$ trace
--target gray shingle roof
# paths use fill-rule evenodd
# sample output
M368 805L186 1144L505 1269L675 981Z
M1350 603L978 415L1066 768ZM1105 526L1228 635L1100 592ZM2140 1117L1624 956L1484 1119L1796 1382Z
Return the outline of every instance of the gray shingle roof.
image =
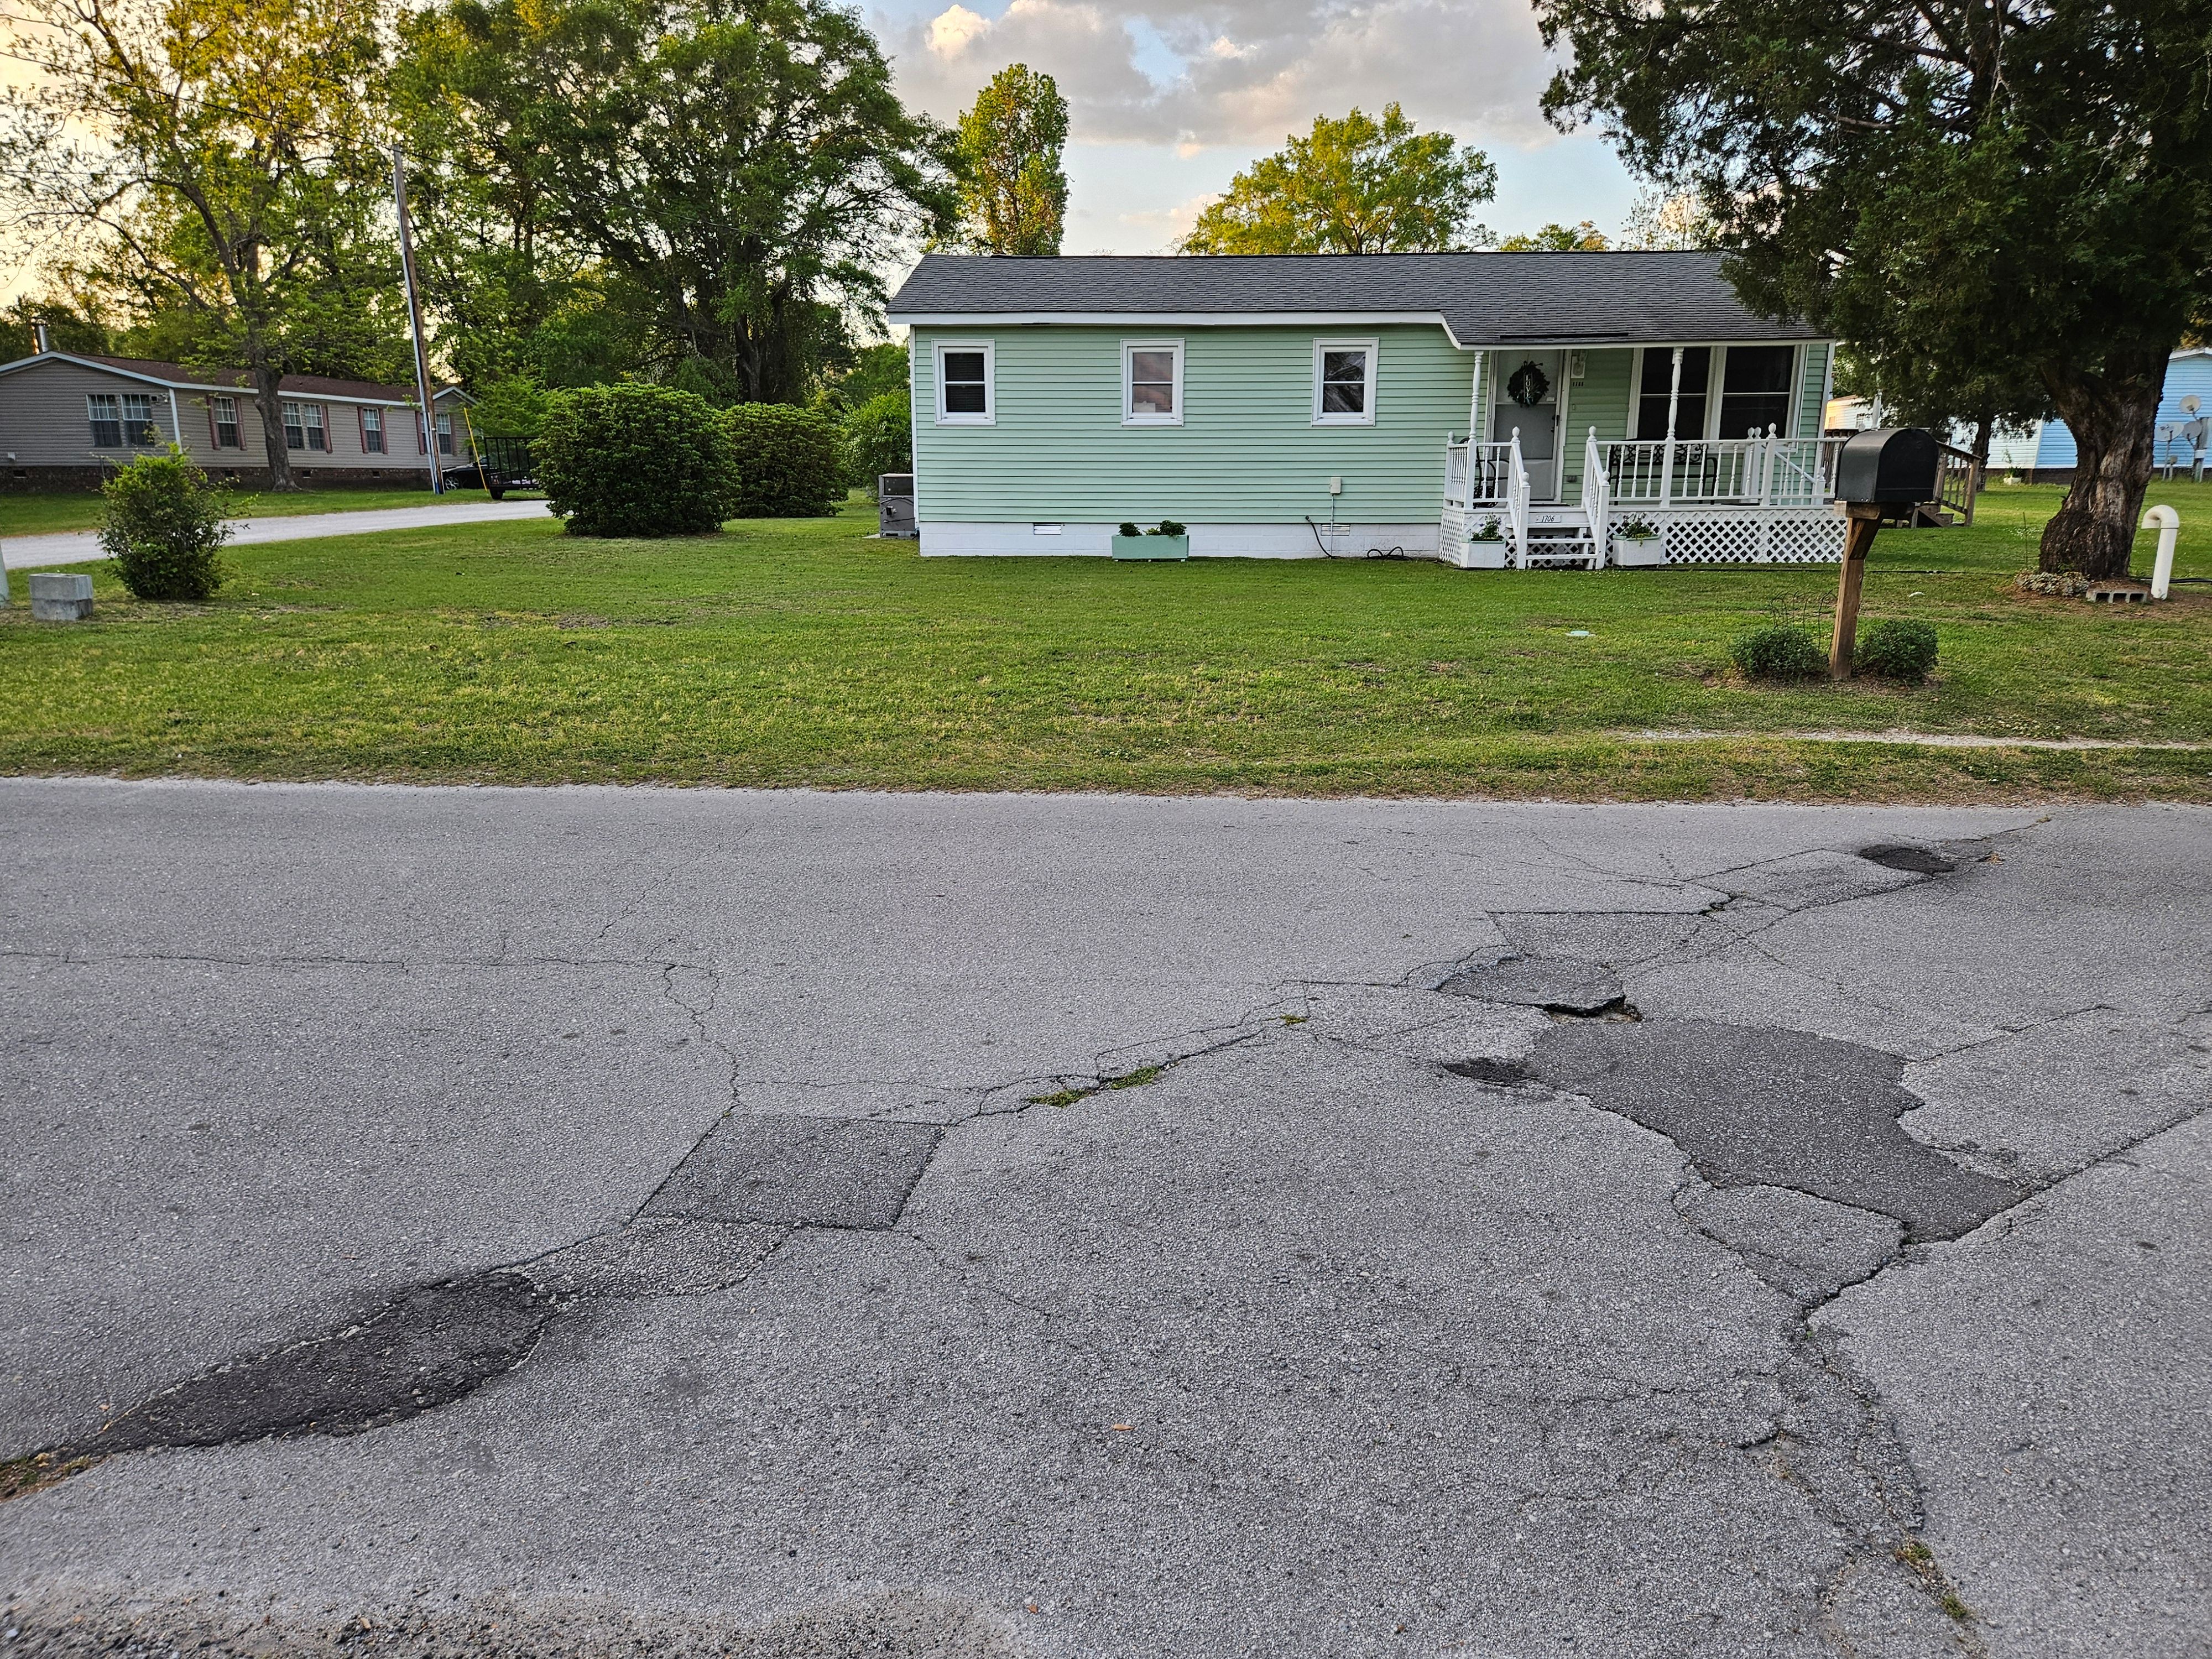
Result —
M1440 313L1462 346L1610 341L1650 343L1788 340L1814 337L1799 324L1758 318L1743 307L1719 271L1719 255L1698 251L1207 257L1181 256L1021 258L927 255L895 295L889 310L893 321L951 314Z

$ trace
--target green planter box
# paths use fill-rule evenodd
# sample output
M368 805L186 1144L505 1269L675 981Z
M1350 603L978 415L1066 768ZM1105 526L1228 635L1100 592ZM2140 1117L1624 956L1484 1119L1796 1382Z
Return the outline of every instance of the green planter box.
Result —
M1118 560L1187 560L1189 556L1189 539L1188 536L1154 536L1124 537L1117 534L1112 538L1112 556Z

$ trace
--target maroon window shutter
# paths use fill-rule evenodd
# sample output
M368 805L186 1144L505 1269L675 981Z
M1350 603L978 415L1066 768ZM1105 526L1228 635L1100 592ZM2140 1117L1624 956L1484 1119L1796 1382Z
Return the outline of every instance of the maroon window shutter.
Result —
M210 449L214 450L221 448L216 425L212 396L202 399L207 416L210 432Z
M356 404L356 408L357 425L361 451L365 456L368 453L366 442L366 428L365 417L362 406Z

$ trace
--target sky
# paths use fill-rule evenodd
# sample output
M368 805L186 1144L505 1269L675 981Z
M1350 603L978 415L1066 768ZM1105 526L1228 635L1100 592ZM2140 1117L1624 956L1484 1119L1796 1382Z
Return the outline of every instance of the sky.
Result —
M1543 121L1537 104L1552 70L1526 0L874 0L872 19L908 104L951 121L996 70L1015 61L1054 76L1071 106L1070 198L1064 252L1164 252L1236 173L1323 113L1340 116L1356 105L1375 114L1395 100L1422 130L1443 130L1488 153L1498 173L1498 195L1480 217L1498 235L1588 218L1610 236L1623 226L1637 191L1607 144L1590 132L1563 137Z

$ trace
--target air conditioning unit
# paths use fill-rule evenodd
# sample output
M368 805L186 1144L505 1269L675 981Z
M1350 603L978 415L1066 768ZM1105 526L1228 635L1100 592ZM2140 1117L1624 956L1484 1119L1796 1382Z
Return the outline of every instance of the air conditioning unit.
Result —
M886 474L878 476L878 532L879 537L913 538L919 535L915 507L915 479L913 474Z

